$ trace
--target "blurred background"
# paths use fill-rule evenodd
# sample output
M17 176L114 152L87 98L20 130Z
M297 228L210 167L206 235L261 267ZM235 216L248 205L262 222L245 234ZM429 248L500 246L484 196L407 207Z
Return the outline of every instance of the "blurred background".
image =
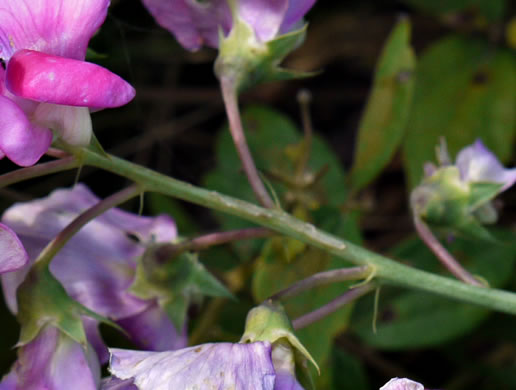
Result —
M409 191L422 179L424 161L435 161L435 148L441 136L445 136L452 156L479 137L508 166L515 166L516 108L516 2L509 0L320 1L308 15L309 27L305 44L287 58L284 66L306 71L321 71L314 78L261 85L243 93L241 103L250 142L259 167L270 180L289 211L309 210L311 220L330 231L422 269L445 273L434 258L415 237L408 202ZM106 23L91 42L91 59L127 79L138 90L135 100L125 107L93 114L94 132L106 151L193 184L201 185L252 200L225 129L225 112L212 68L217 51L206 49L192 54L181 48L167 31L159 27L138 0L113 0ZM319 389L377 389L391 377L412 377L430 388L463 389L515 389L516 381L516 318L424 294L388 287L381 291L376 335L372 331L373 298L365 297L352 309L341 310L330 322L302 333L308 344L324 345L315 352L325 374ZM218 339L238 339L248 307L274 287L259 284L272 271L262 250L263 242L254 242L205 252L200 258L222 279L243 264L254 264L240 275L240 284L252 279L252 291L233 285L241 301L232 306L215 299L192 308L192 336L196 342ZM293 192L277 177L289 174L289 148L302 138L302 121L296 95L300 89L308 89L313 97L310 109L317 138L311 168L325 176L318 189L289 200ZM466 238L451 243L454 253L468 268L486 277L493 286L516 290L514 267L516 248L508 244L499 246ZM149 195L145 201L145 214L169 213L176 219L180 233L186 236L247 225L186 203ZM55 188L73 186L78 172L68 172L0 189L1 211L17 202L44 196ZM508 243L516 237L516 189L511 189L497 199L500 219L493 233ZM1 302L2 334L0 341L0 373L6 373L14 358L19 325ZM106 196L126 185L125 179L85 167L77 179L88 184L98 196ZM109 343L129 346L129 342L109 329L103 329ZM278 286L302 276L279 273ZM7 161L0 162L2 173L15 167ZM310 303L322 304L335 290ZM337 266L334 259L327 259L328 267ZM125 206L137 212L137 202ZM266 146L277 143L277 153ZM205 318L207 309L218 314ZM312 260L321 254L305 253ZM306 306L290 310L309 310Z

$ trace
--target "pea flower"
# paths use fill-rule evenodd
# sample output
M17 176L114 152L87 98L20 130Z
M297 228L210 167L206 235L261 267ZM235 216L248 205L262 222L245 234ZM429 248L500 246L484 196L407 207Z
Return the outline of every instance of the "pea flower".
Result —
M296 365L300 364L300 371L306 370L306 359L313 360L294 334L291 323L280 305L268 301L248 313L244 335L239 343L209 343L173 351L158 352L136 351L117 349L110 349L110 371L113 376L106 384L104 390L113 389L132 390L134 385L139 390L182 389L224 389L245 390L249 389L260 390L304 390L296 377Z
M46 326L33 341L18 350L18 359L14 364L10 373L0 383L0 390L69 390L72 383L75 390L97 390L100 384L100 365L92 347L85 348L73 340L53 326Z
M205 45L215 48L219 47L219 27L226 37L232 29L233 23L229 1L225 0L142 0L145 6L160 25L171 32L186 49L194 51ZM271 40L278 35L287 33L296 27L306 13L314 4L316 0L236 0L237 14L252 27L259 41L264 42Z
M164 350L182 348L187 344L184 332L180 334L156 301L138 298L127 291L134 281L138 258L142 255L149 244L156 242L171 242L177 234L174 222L167 216L159 216L154 218L138 216L118 209L111 209L86 225L68 242L52 261L50 270L71 297L89 309L116 322L124 328L138 346L153 350ZM71 189L56 190L46 198L13 205L4 213L2 221L17 233L28 252L31 264L43 248L67 225L82 212L96 204L99 200L86 186L79 184ZM18 287L26 277L29 267L2 275L2 285L7 305L14 314L18 311L16 293ZM95 319L84 318L83 322L90 342L96 349L102 361L107 360L107 351L100 337Z
M458 154L453 165L449 156L444 141L438 149L438 155L439 167L429 162L425 166L425 177L420 185L414 189L411 195L411 205L416 215L437 226L450 227L461 231L467 234L472 234L479 238L488 238L488 234L481 225L497 222L497 213L491 202L497 195L511 187L516 181L516 168L508 169L501 164L493 153L486 148L479 139L475 143L462 149Z
M111 349L110 372L119 379L132 379L139 390L212 388L243 390L245 389L274 390L275 373L271 358L271 343L257 342L248 344L214 343L191 347L175 351L163 352L129 351L130 350Z
M506 169L491 151L485 147L481 140L477 140L475 143L462 149L457 156L456 161L456 165L459 170L462 181L466 183L483 182L491 182L501 184L500 192L504 191L511 187L516 181L516 168Z
M393 378L387 383L379 390L424 390L424 386L419 383L406 378Z
M0 158L6 156L15 163L22 166L33 165L48 150L53 138L52 129L63 140L73 145L85 145L89 143L92 131L89 109L99 109L124 105L134 97L135 91L126 81L102 67L84 61L89 40L105 19L110 0L0 0L0 58L6 65L0 68Z

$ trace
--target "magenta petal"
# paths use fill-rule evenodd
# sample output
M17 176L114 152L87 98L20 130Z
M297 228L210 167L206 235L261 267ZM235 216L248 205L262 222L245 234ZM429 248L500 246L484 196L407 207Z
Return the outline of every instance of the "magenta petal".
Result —
M28 255L17 236L10 228L5 225L0 223L0 273L10 272L24 267L29 261Z
M288 9L280 29L280 33L283 34L287 33L301 21L305 14L312 8L316 1L317 0L290 0L289 3Z
M52 133L48 129L31 124L25 114L18 105L11 100L3 96L0 96L0 150L13 162L21 166L29 166L35 164L39 159L48 149L52 141Z
M218 31L219 25L226 34L231 26L231 13L226 0L216 0L205 2L186 0L143 0L144 5L154 17L160 26L168 30L173 34L183 47L189 50L198 50L201 46L206 45L212 47L218 47Z
M0 390L17 390L17 380L16 373L12 370L9 374L4 377L0 383Z
M157 304L153 304L142 312L130 317L119 320L118 323L129 335L138 347L147 350L158 351L175 350L185 348L187 344L186 326L183 327L183 331L180 335L176 328L162 309Z
M27 48L51 54L84 60L88 41L101 25L105 19L110 0L0 0L0 57L7 61L16 51Z
M135 95L134 88L120 77L100 66L86 62L47 54L30 50L20 50L13 55L7 65L6 80L7 88L14 94L24 98L38 101L65 105L98 108L117 107L128 103Z

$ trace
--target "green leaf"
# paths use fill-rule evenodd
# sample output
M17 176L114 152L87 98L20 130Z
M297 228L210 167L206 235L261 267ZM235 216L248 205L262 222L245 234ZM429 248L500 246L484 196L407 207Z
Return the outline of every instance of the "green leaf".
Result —
M473 330L489 315L491 311L473 305L455 302L443 297L421 292L399 291L389 288L383 288L380 300L380 308L376 335L371 331L372 302L365 300L359 302L360 312L352 322L354 331L369 344L375 347L385 349L405 349L435 346L462 336ZM490 245L484 242L461 240L456 240L450 248L456 257L469 271L486 279L492 287L501 287L508 282L512 274L516 257L515 246ZM410 261L413 266L432 272L444 272L439 262L427 248L417 239L412 239L400 245L394 252L394 256L402 260ZM499 239L514 237L510 232L499 232L495 236Z
M262 174L273 173L289 177L293 177L295 173L294 163L289 153L293 146L297 146L302 140L302 136L292 121L284 115L272 109L254 106L247 109L243 112L242 117L248 143L258 169ZM229 131L226 126L220 133L216 143L216 166L203 180L205 187L255 203L255 198L246 177L241 170L241 164L237 154ZM327 167L327 171L315 187L307 189L303 194L308 199L317 205L327 204L337 206L344 202L347 195L344 173L335 152L318 136L314 135L312 150L308 164L310 170L315 173L320 171ZM225 230L246 228L256 226L240 218L216 212L214 214ZM250 259L259 249L264 240L247 240L234 244L243 260ZM282 207L286 207L285 196L289 190L284 183L272 177L268 179L275 192L282 201Z
M385 45L377 67L373 87L360 123L354 161L351 176L352 187L354 191L360 190L372 181L389 162L400 144L403 136L410 111L414 86L415 57L410 44L410 23L408 19L402 19L393 30Z
M475 11L492 21L500 19L503 17L506 6L506 0L405 0L405 2L430 13L437 15L468 10Z
M333 388L337 390L370 390L367 372L359 360L354 356L339 348L333 348L333 370L334 374L333 383Z
M410 187L417 185L423 174L423 163L434 160L435 148L441 136L445 136L451 154L455 155L462 148L479 138L504 162L512 156L516 131L516 54L504 49L494 49L485 41L454 36L439 41L424 52L419 61L412 109L407 128L407 132L403 148L406 171Z

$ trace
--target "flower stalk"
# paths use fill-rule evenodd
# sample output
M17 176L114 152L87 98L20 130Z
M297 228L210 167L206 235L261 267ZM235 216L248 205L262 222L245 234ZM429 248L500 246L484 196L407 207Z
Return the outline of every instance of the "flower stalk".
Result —
M414 225L419 236L427 246L436 256L447 269L456 277L463 282L480 287L486 287L460 264L453 256L439 241L432 232L426 223L416 216L414 218Z
M167 244L160 247L155 254L160 261L167 261L179 255L184 252L189 251L197 252L208 248L212 246L226 244L235 241L247 239L261 238L268 237L275 233L265 228L249 228L243 229L222 232L217 232L204 235L176 244Z
M320 230L310 224L297 219L281 210L262 208L253 204L192 185L153 171L149 169L113 156L105 156L86 149L70 148L69 152L77 154L85 165L95 166L130 179L144 186L146 191L152 191L181 199L239 217L306 243L358 265L369 265L375 267L375 277L383 282L417 290L433 293L465 302L472 303L505 313L516 314L516 294L498 289L478 287L410 267Z
M325 305L313 311L295 319L292 323L295 330L301 329L331 314L343 306L355 300L378 287L375 283L367 283L349 290L345 293L331 301Z
M138 195L142 192L142 188L137 185L132 185L102 200L98 203L81 214L76 218L64 229L45 247L36 260L34 264L44 267L48 266L54 257L63 247L82 227L95 218L110 209L117 206Z
M245 173L252 188L260 204L267 208L273 208L274 204L261 179L257 170L246 140L238 106L236 87L231 79L226 77L222 77L220 82L222 94L229 122L229 126L231 134Z
M334 283L352 280L357 280L367 278L375 271L371 267L367 266L361 266L357 267L351 267L331 270L317 273L294 283L288 287L269 297L269 299L274 300L283 299L298 295L303 292L319 286Z

